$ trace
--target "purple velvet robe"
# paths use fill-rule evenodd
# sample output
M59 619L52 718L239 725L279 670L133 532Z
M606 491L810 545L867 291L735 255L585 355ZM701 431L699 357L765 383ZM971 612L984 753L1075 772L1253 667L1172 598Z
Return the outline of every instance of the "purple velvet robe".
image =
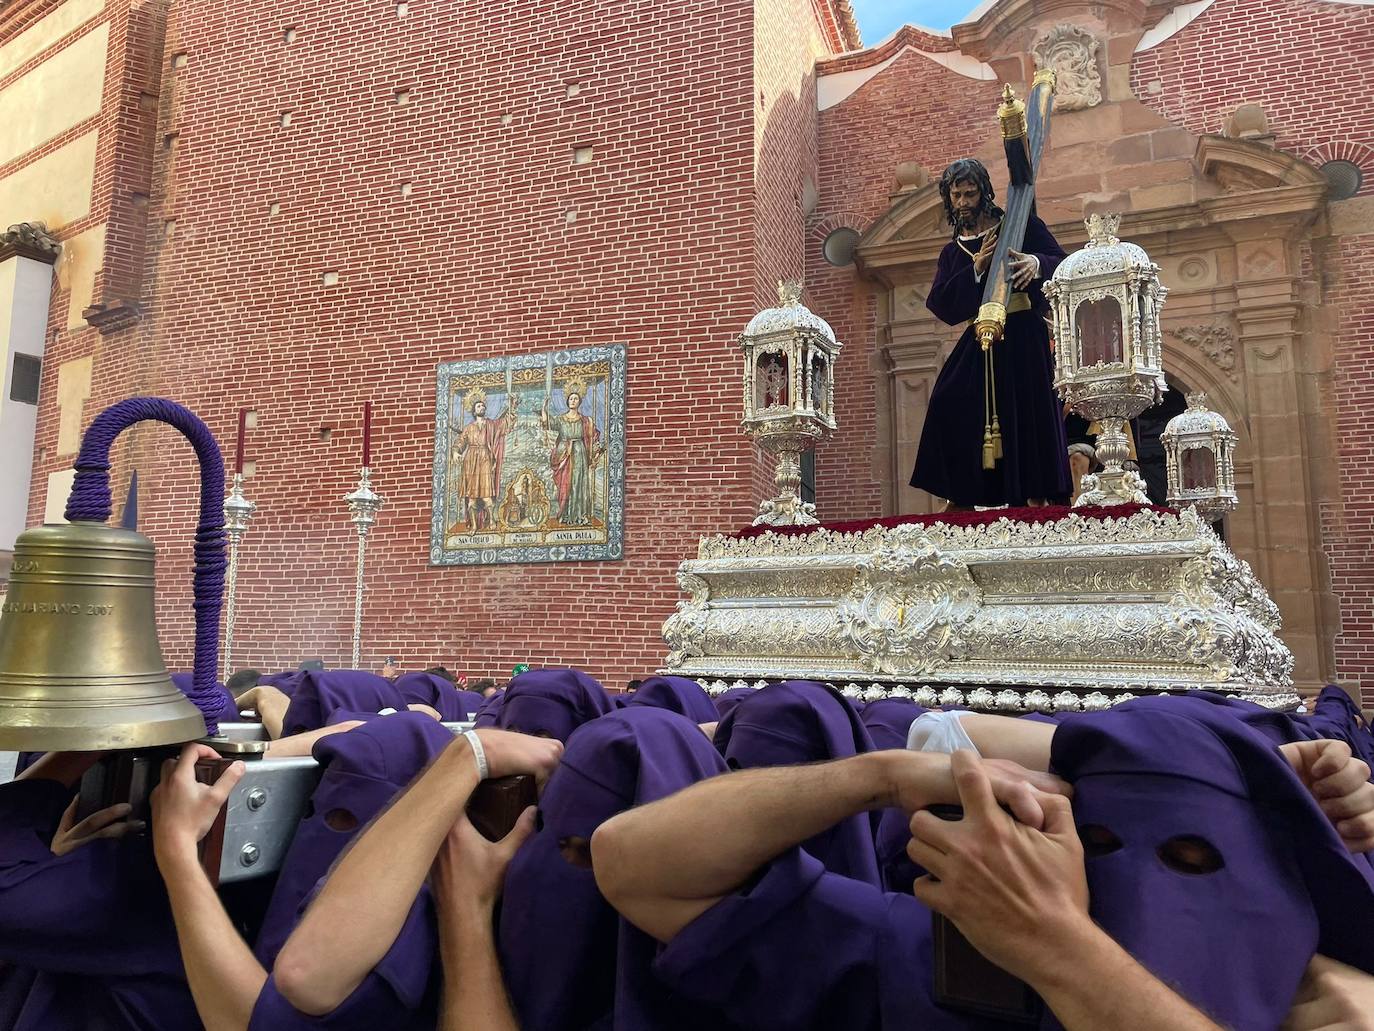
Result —
M1076 823L1104 827L1121 841L1120 847L1095 848L1086 860L1093 918L1142 963L1227 1028L1274 1028L1281 1023L1314 950L1374 972L1374 873L1346 853L1329 823L1268 739L1204 700L1143 698L1106 713L1075 716L1062 722L1053 741L1054 768L1073 782ZM916 900L828 873L812 858L795 848L774 860L759 877L690 924L663 950L654 966L659 977L693 999L723 1007L730 1018L753 1029L860 1028L988 1028L1006 1026L942 1009L933 1002L931 916ZM1203 837L1220 851L1226 865L1212 873L1180 872L1162 862L1158 849L1179 835ZM1041 1026L1059 1027L1051 1014Z
M407 704L424 704L436 709L440 714L442 720L448 722L459 722L467 720L470 714L467 701L453 683L438 675L420 672L402 674L394 682L395 689L400 692Z
M896 698L875 700L864 706L860 714L861 722L868 731L876 749L905 749L910 726L916 718L928 710L908 699Z
M764 687L742 702L718 724L714 742L732 768L789 765L844 758L874 750L873 742L853 706L838 692L811 681L788 681ZM860 813L802 843L804 849L823 863L826 869L875 885L881 884L874 844L878 813Z
M754 694L758 689L751 687L735 687L727 689L713 698L713 703L717 711L718 718L725 718L740 702Z
M199 1027L199 1020L186 982L166 894L153 859L149 836L94 841L60 857L51 854L50 840L73 793L55 780L21 780L0 786L0 974L0 1026L13 1031L48 1031L67 1028L151 1031Z
M496 721L498 728L554 738L566 743L574 730L583 724L613 710L613 703L601 684L578 670L553 668L527 671L513 678L507 686Z
M1040 287L1066 255L1041 219L1031 216L1021 251L1039 257L1041 278L1027 290L1033 308L1008 314L1004 338L993 346L996 398L1004 455L993 470L982 469L985 416L985 358L970 323L942 367L931 392L910 484L961 506L1024 506L1029 499L1065 500L1072 493L1061 404L1053 388L1054 363L1045 319L1050 310ZM942 251L926 304L932 313L951 326L976 318L985 285L974 278L972 257L953 240ZM980 241L963 244L976 252Z
M650 971L658 944L618 917L597 891L592 871L570 866L557 851L560 838L589 838L603 821L631 806L654 801L727 768L709 741L689 718L650 706L631 706L588 723L571 736L565 753L540 802L541 829L516 857L507 875L498 938L505 979L525 1031L613 1026L618 1029L724 1028L718 1012L691 1005L656 981Z
M682 714L698 724L716 722L720 717L708 693L695 681L687 678L671 676L654 676L644 680L625 704L629 706L647 705L670 710Z
M283 720L282 736L289 736L326 726L335 710L344 709L355 712L379 712L384 709L404 710L407 703L405 697L393 682L369 672L354 670L305 671L297 684Z
M495 727L504 703L505 689L499 689L488 698L484 702L471 716L475 727Z

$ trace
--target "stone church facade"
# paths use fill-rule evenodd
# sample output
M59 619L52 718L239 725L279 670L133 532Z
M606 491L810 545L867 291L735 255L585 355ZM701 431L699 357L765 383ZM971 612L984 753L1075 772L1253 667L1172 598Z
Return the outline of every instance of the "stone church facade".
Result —
M35 290L8 289L5 268L20 260L53 266L41 326L21 349L41 362L30 447L8 449L28 478L27 520L58 514L80 430L105 403L138 392L186 402L228 443L239 407L251 408L247 493L261 504L243 548L235 658L264 667L348 654L354 554L341 496L355 484L363 399L374 401L375 488L387 499L371 543L364 665L388 655L496 675L518 662L579 664L614 686L661 661L660 626L678 598L672 572L701 534L743 526L769 485L770 472L739 433L739 331L784 277L805 279L807 303L833 323L845 347L837 369L838 436L816 459L816 503L826 519L929 510L931 499L906 487L931 383L955 335L926 314L922 298L947 231L932 180L951 158L974 153L1004 182L993 114L1001 80L1022 88L1039 65L1059 70L1061 87L1038 207L1067 248L1082 243L1084 213L1121 210L1124 236L1149 250L1168 284L1166 363L1178 390L1205 390L1239 434L1241 504L1225 531L1280 604L1303 684L1333 678L1374 691L1374 499L1366 485L1374 454L1362 417L1374 400L1374 107L1374 7L1330 0L990 0L948 35L910 27L864 49L846 0L731 0L706 6L573 0L505 8L424 0L266 4L235 0L16 0L0 17L0 225L43 222L50 247L0 245L0 305L34 323ZM435 368L441 362L597 344L627 346L625 560L507 567L439 568L428 563ZM190 537L195 486L189 456L163 428L142 427L120 439L115 476L140 472L142 528L158 542L161 635L171 666L189 660ZM15 410L7 377L0 426Z

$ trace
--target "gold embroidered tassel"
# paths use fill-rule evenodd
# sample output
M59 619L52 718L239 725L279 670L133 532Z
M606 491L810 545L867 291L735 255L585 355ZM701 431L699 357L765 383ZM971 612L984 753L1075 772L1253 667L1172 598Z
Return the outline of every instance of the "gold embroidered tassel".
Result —
M985 344L983 349L985 373L985 422L982 455L982 469L989 470L995 468L997 453L997 442L994 437L995 405L993 395L993 376L991 348Z
M1003 459L1003 448L995 392L995 382L994 345L990 346L987 353L988 375L988 391L991 413L991 432L993 448L993 462Z

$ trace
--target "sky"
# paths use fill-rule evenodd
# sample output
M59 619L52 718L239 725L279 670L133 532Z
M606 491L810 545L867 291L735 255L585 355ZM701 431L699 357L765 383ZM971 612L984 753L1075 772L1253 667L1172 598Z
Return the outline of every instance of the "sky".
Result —
M979 0L851 0L857 18L864 43L870 46L882 41L904 23L911 23L945 31L979 5Z

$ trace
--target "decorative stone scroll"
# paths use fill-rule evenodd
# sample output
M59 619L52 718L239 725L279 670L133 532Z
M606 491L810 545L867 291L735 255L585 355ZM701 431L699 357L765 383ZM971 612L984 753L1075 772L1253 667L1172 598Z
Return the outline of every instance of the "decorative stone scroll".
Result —
M1052 27L1037 40L1031 50L1038 69L1053 69L1057 77L1054 106L1057 111L1064 112L1082 110L1096 106L1102 102L1102 82L1098 59L1099 42L1092 34L1078 26L1065 23Z

